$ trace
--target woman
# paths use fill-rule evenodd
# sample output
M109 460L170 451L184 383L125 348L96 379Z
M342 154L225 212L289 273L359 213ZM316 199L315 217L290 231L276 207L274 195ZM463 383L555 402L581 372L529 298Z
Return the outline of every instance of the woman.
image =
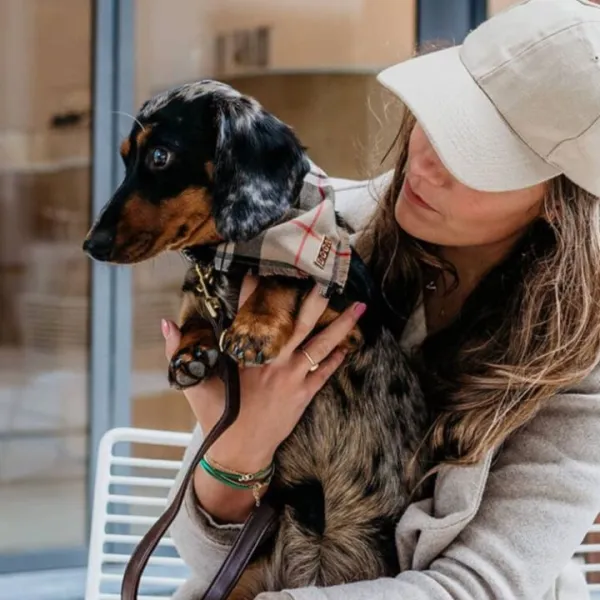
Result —
M571 557L600 510L600 285L600 172L596 164L600 151L600 6L586 0L528 0L490 19L469 35L462 46L429 54L386 69L378 79L411 109L398 136L399 160L383 194L357 245L382 287L402 338L423 369L425 392L437 416L422 446L438 459L432 497L411 504L395 529L401 572L396 578L265 594L281 600L474 599L586 598L585 583ZM211 450L212 457L232 470L254 473L268 466L278 445L287 437L310 400L343 359L335 349L358 317L351 309L307 344L300 332L275 364L242 372L242 410L239 419ZM255 502L251 493L228 488L199 468L171 534L194 576L176 597L198 599L226 556L232 542ZM221 414L223 394L219 381L211 381L185 392L199 423L185 459L189 462L202 437ZM352 217L371 202L367 183L338 189L338 200ZM315 293L302 305L302 332L309 330L326 306ZM162 322L168 357L176 347L179 334L173 323ZM302 348L321 366L314 374Z

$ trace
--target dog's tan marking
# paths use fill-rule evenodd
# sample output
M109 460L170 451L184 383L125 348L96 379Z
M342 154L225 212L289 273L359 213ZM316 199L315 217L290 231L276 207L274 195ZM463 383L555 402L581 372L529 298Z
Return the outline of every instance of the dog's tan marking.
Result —
M120 153L123 159L126 159L129 155L131 148L131 143L129 139L130 138L125 138L121 144L120 149Z
M207 161L205 164L205 168L209 178L212 182L213 179L214 169L214 163L211 161Z
M238 582L232 591L227 600L246 600L255 598L261 592L265 590L265 575L264 566L260 560L258 563L250 564L243 573Z
M218 234L211 212L212 199L204 188L189 188L176 197L163 200L159 205L153 204L137 194L131 196L126 202L119 221L116 239L116 246L120 259L132 262L138 262L156 255L165 250L178 250L188 246L220 242L223 238Z
M146 141L152 130L152 126L146 125L136 136L136 142L138 149L142 147Z
M268 362L276 358L285 344L289 341L295 326L295 314L298 303L299 289L271 278L259 279L258 286L241 308L224 338L224 346L230 354L242 364L260 364ZM348 351L356 350L362 342L362 335L356 326L339 346ZM315 333L323 329L341 314L328 306L313 329Z
M205 188L191 188L181 193L178 197L170 199L164 202L164 211L163 220L167 225L164 230L167 238L173 241L172 249L178 249L188 246L222 242L222 237L217 233L215 223L212 214L212 198ZM185 236L177 235L183 225L187 230Z

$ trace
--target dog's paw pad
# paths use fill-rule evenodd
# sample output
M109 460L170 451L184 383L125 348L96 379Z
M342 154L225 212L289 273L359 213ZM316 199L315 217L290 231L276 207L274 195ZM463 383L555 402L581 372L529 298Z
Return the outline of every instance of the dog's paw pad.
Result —
M214 348L206 348L200 345L181 348L172 358L169 365L169 382L171 386L180 389L184 389L196 385L211 373L217 362L218 358L218 350Z

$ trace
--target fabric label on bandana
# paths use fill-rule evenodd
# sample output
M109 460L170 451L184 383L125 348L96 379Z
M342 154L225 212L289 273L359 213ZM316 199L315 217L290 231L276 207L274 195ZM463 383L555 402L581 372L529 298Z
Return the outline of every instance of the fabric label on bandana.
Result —
M315 261L315 265L321 269L324 269L326 265L328 256L329 256L333 243L329 237L325 236L320 249L316 260Z
M280 275L301 278L313 277L319 287L322 295L328 296L333 292L341 292L345 286L351 258L350 235L352 231L343 224L339 224L335 212L335 193L325 173L311 162L311 168L304 180L297 207L289 211L282 222L277 223L251 240L244 242L225 242L217 247L214 261L215 269L226 272L236 263L257 267L259 276Z

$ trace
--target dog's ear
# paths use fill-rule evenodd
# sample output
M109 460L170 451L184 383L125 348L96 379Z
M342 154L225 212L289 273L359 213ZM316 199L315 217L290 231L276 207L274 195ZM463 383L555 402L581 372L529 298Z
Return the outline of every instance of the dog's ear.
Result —
M252 99L241 96L234 99L219 99L217 106L217 136L213 175L213 213L217 230L224 239L232 241L241 241L253 238L288 211L300 189L302 181L310 166L304 150L291 128L266 111Z

